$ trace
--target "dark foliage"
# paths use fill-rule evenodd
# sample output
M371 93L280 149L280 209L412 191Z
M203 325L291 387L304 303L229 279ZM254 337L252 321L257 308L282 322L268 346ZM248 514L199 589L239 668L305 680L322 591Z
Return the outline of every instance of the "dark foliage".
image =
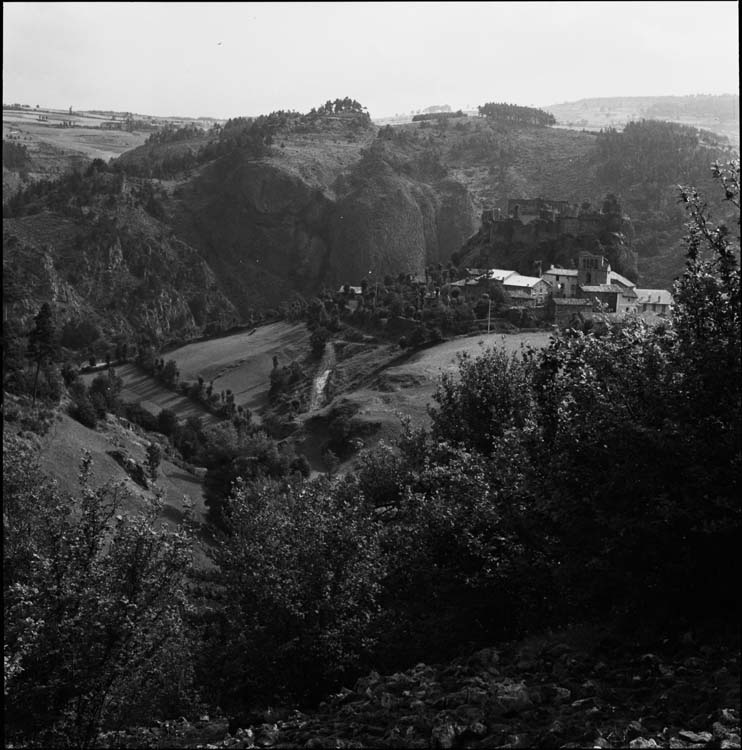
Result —
M184 583L188 568L190 539L183 529L173 532L154 528L158 508L139 518L120 515L121 489L110 486L94 489L89 485L91 459L87 455L81 464L81 491L76 499L61 497L55 487L43 479L31 452L19 440L3 440L3 507L4 511L3 580L5 669L5 743L39 747L95 747L99 729L124 727L133 721L154 720L189 708L191 677L189 662L190 647L185 630L186 601Z
M548 126L556 124L556 120L553 115L540 109L506 103L498 103L490 102L478 107L479 114L495 121L507 124L523 125Z
M462 357L456 377L443 377L434 398L431 431L407 429L396 452L384 447L362 455L357 472L341 480L311 482L299 487L265 483L236 489L224 521L228 534L218 554L229 612L210 638L209 664L220 658L225 680L214 686L224 705L272 703L280 695L309 701L331 684L372 666L391 670L423 658L430 662L498 640L577 620L621 621L663 633L740 614L734 583L739 573L739 476L742 469L738 236L711 222L701 197L687 189L681 195L691 210L688 265L676 288L674 320L653 327L638 319L609 324L598 333L573 332L555 337L549 348L512 355L485 349L480 357ZM737 201L738 167L715 169L729 202ZM336 428L342 439L351 419L340 415ZM334 534L345 526L356 530L347 538Z

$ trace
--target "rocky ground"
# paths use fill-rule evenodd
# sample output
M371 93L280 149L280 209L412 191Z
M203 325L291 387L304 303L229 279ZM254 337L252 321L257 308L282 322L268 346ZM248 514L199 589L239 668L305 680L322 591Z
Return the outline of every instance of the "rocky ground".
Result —
M344 688L310 713L281 711L246 716L241 720L203 716L193 723L183 719L155 727L102 736L104 747L299 748L740 748L739 644L696 639L693 633L665 641L649 652L643 644L628 644L615 638L577 635L573 632L540 637L480 650L468 658L439 665L419 664L405 671L383 676L374 672L358 680L352 689Z

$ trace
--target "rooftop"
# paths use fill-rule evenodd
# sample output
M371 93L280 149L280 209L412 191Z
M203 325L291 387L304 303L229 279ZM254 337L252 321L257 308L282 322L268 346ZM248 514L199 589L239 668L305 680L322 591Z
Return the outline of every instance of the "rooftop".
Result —
M624 293L626 290L618 286L611 284L602 284L598 285L580 285L580 291L584 293Z
M511 275L507 277L504 282L505 286L511 286L525 288L529 288L534 286L543 280L539 277L524 276L511 271Z
M635 291L638 298L638 303L643 304L656 304L671 305L673 301L672 294L668 291L664 289L642 289L636 288Z
M512 276L517 275L515 271L502 269L487 269L483 274L486 278L498 281L503 281L506 279L510 279Z
M632 282L623 276L612 270L609 273L609 282L616 282L620 285L625 287L634 288L636 285Z
M543 273L545 274L563 276L572 276L577 277L579 273L578 269L552 267Z

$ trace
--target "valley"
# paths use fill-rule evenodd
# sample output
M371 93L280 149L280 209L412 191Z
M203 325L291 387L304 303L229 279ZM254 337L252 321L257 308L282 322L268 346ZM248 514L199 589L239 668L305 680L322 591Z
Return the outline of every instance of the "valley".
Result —
M738 536L739 394L738 161L709 172L710 161L737 155L723 139L669 122L627 124L622 131L598 133L471 116L377 125L348 96L305 114L284 111L201 126L188 121L106 132L75 125L45 137L41 124L16 122L30 148L3 150L25 164L6 171L15 185L4 205L3 411L7 593L12 738L41 737L57 746L226 747L572 747L736 747L739 661L729 629ZM619 296L636 296L634 280L672 297L661 311L618 310ZM704 200L687 190L678 206L678 182L716 196L714 219L733 228L706 233ZM689 264L688 219L704 251ZM595 298L562 294L566 277Z

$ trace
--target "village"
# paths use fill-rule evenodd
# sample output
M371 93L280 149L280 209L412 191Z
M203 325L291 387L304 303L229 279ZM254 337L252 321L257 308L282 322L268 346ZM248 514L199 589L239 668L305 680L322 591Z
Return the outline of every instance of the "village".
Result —
M665 289L640 288L632 281L612 269L607 259L600 254L583 250L574 259L571 267L551 266L543 272L540 260L535 265L536 275L524 275L515 270L489 267L457 267L452 263L425 269L425 274L400 276L395 287L415 288L414 306L405 305L405 317L425 321L436 308L454 309L465 305L475 311L474 323L488 322L498 315L518 324L555 325L562 327L582 327L598 316L617 317L632 313L651 318L668 315L673 301L671 293ZM553 238L562 235L586 235L595 233L601 221L621 220L619 204L604 205L601 212L588 210L585 203L582 208L563 201L551 201L540 199L509 199L507 219L497 209L483 211L481 232L492 237L507 234L510 240ZM371 307L374 311L389 306L390 279L386 276L384 284L364 282L359 286L342 285L334 300L350 312Z

